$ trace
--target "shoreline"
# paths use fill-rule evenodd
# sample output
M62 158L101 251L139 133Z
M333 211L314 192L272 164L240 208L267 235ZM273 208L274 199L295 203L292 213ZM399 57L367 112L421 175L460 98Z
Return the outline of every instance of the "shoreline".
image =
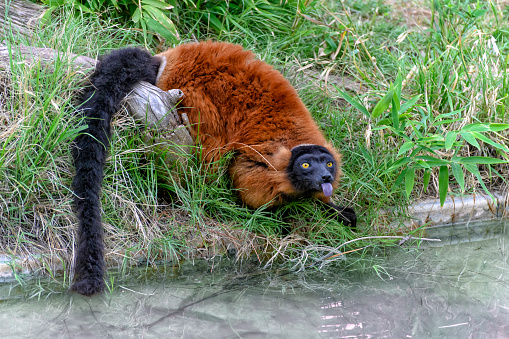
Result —
M509 189L505 192L492 192L493 200L489 195L479 193L461 197L448 196L445 201L444 206L440 207L439 198L429 198L421 200L409 206L407 219L389 223L386 227L403 231L409 231L424 226L425 228L465 224L472 222L486 222L509 218ZM39 276L42 267L55 274L61 274L65 269L64 258L53 253L39 253L28 256L20 256L14 257L7 253L0 252L0 282L7 282L16 280L18 275L26 276L30 275ZM112 268L120 266L125 257L120 255L112 260L108 260L107 267ZM135 258L128 258L132 263L141 262L145 259L139 255ZM196 258L200 257L199 253Z

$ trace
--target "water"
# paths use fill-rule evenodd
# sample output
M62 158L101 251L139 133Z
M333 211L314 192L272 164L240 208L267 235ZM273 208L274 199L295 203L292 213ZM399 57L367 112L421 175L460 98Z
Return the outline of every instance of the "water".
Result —
M294 273L283 271L261 271L255 263L232 264L225 260L221 262L199 262L184 265L178 270L166 269L136 270L117 284L115 290L100 297L88 298L64 293L58 283L35 281L22 287L12 283L0 284L0 338L276 338L509 338L509 292L508 235L506 222L491 224L433 228L425 236L444 240L440 244L434 243L417 250L390 250L377 262L377 270L360 268L330 267L323 270ZM38 294L40 284L45 290Z

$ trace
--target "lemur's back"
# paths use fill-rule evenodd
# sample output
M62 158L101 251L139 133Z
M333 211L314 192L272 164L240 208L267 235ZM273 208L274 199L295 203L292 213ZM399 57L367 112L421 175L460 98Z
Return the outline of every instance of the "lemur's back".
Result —
M182 112L186 111L193 126L193 137L199 135L200 141L207 152L215 153L215 149L221 148L221 152L234 149L248 145L253 146L267 143L290 148L303 143L325 145L326 141L293 87L280 73L264 62L257 60L252 52L243 50L241 46L227 43L211 42L204 42L178 46L158 55L163 58L164 67L158 78L157 86L164 90L180 88L186 96L180 106Z

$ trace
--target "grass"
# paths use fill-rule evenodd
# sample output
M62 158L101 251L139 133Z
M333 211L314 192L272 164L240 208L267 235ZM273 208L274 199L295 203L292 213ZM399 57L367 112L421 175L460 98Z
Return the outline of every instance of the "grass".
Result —
M402 99L422 95L404 116L407 121L420 123L417 130L439 138L473 123L507 123L509 28L506 10L490 4L478 6L476 2L424 1L415 1L403 8L393 2L348 0L343 2L305 1L299 7L301 14L267 23L261 19L270 12L257 13L243 9L215 13L222 19L224 31L219 31L202 19L205 13L181 6L172 18L184 42L212 38L241 44L281 71L292 81L323 130L343 155L344 178L334 198L338 204L354 206L364 226L362 232L355 234L327 216L317 202L297 201L277 211L251 210L242 206L223 171L208 173L197 159L190 158L181 182L175 182L171 173L143 141L143 132L125 112L117 114L103 187L102 203L108 260L125 270L133 264L157 265L168 260L214 256L236 252L239 259L255 255L264 265L285 262L297 265L306 257L316 261L343 243L364 236L395 235L383 225L405 220L407 203L424 196L439 196L439 167L429 170L430 185L424 190L425 170L415 169L415 186L409 195L401 178L403 167L389 172L392 165L405 154L397 154L405 141L401 136L414 137L416 131L406 124L399 135L380 128L379 120L391 114L387 108L378 119L362 114L342 98L343 79L349 80L349 94L370 113L400 75L404 81L401 90ZM50 69L39 65L27 66L14 59L12 73L2 73L0 90L0 198L1 250L15 257L43 253L62 258L69 269L75 241L76 220L72 208L70 144L81 128L81 122L72 117L74 97L83 75L62 58ZM94 57L122 46L144 44L143 33L112 20L73 15L67 7L29 41L8 33L5 38L8 45L24 44ZM449 194L458 195L479 190L483 186L501 188L507 185L508 164L502 163L491 166L479 164L479 177L464 168L464 188L457 182L458 172L447 177ZM464 157L481 156L507 160L508 153L492 144L508 145L508 132L504 130L483 133L492 143L478 139L478 148L458 137L453 151ZM343 256L346 266L368 256L370 248L391 244L394 240L368 239L348 244L341 251L359 250ZM171 46L154 38L148 48L155 52ZM449 159L448 150L426 153L440 159ZM48 258L40 269L53 274L55 270ZM420 17L406 15L409 8L424 14ZM296 2L289 1L286 10L295 13ZM455 112L444 119L441 114ZM492 37L496 39L497 55Z

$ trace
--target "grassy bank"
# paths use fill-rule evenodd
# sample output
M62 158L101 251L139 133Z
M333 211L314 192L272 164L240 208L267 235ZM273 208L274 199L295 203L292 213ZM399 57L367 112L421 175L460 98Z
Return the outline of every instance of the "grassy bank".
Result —
M416 2L378 1L346 1L334 4L324 1L288 2L280 12L271 12L262 8L198 8L177 6L169 17L175 25L181 42L210 39L234 42L254 50L260 58L273 65L293 81L304 101L329 138L343 154L345 176L334 198L337 204L354 206L364 227L357 235L327 216L315 201L297 201L277 211L251 210L241 205L224 173L207 174L196 159L192 159L181 184L174 183L166 169L157 166L156 156L143 141L143 131L124 111L117 114L104 181L102 201L108 260L117 261L125 268L141 260L151 264L163 260L216 255L236 252L239 259L255 254L263 264L285 261L294 264L312 263L347 241L364 236L390 235L383 225L405 218L405 208L409 202L427 195L460 194L507 185L508 128L507 97L508 91L507 64L509 28L507 11L503 5L445 1ZM1 250L14 256L44 253L59 257L69 264L75 244L76 220L72 211L70 143L80 131L81 122L73 118L73 98L84 76L63 57L50 69L36 65L29 67L13 58L11 74L3 73L0 89L0 198ZM52 19L28 41L11 33L5 34L5 43L14 49L17 43L95 57L116 48L129 45L144 45L154 53L171 47L171 41L126 25L122 18L103 12L101 17L82 15L72 7L54 10ZM368 239L347 244L338 250L346 251L381 245L380 239ZM365 251L361 250L330 261L347 257L346 264L356 261ZM213 10L221 25L207 16L207 10Z

